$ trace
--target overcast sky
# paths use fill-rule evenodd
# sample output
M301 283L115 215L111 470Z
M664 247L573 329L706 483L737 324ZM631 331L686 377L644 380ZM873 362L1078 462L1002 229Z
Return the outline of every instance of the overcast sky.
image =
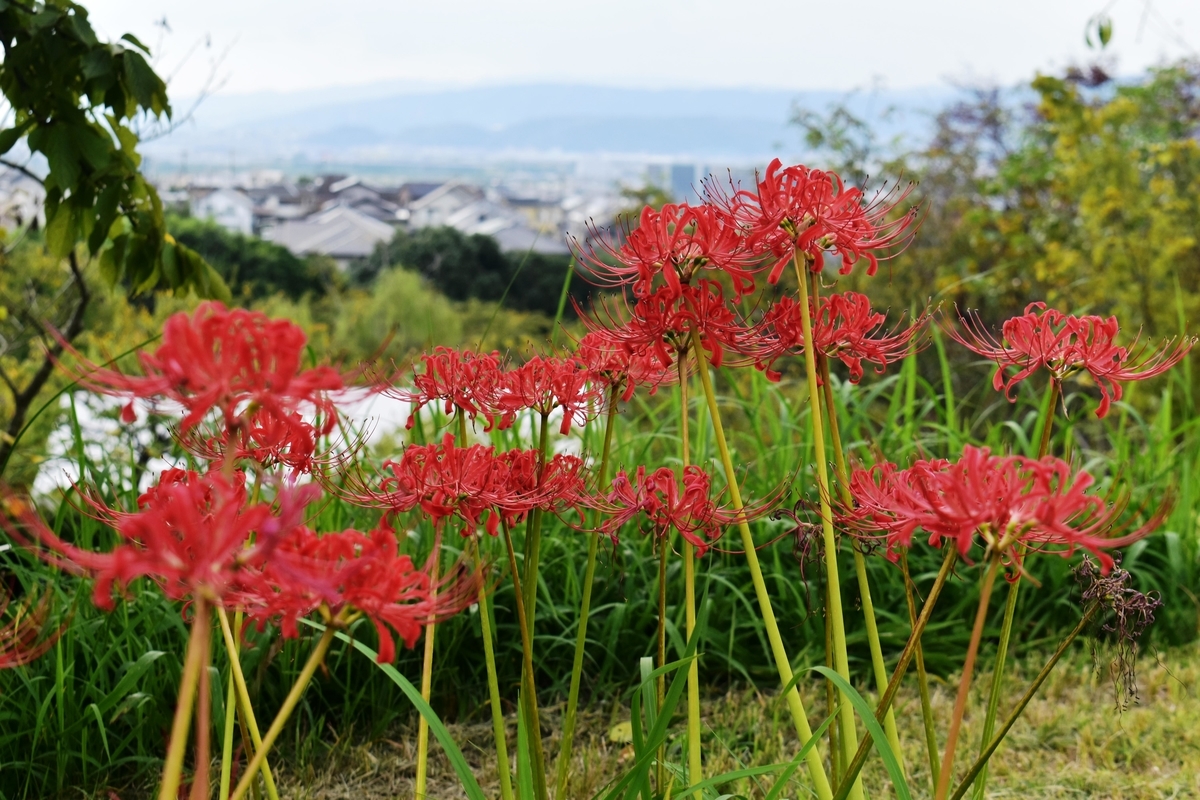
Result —
M1110 50L1122 75L1136 72L1165 58L1200 55L1200 0L725 0L566 0L424 0L122 0L83 0L99 33L112 38L131 31L154 49L159 73L172 76L172 96L194 95L220 58L221 94L299 90L398 81L433 86L523 82L580 82L660 88L733 86L837 90L865 87L880 79L889 88L925 87L950 81L1011 83L1091 57L1083 41L1088 18L1107 9L1116 29Z

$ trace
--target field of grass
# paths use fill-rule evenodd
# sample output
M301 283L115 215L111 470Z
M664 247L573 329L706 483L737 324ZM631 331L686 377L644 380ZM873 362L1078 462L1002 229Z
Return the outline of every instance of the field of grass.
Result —
M1062 664L1000 755L989 791L995 796L1183 797L1196 788L1197 652L1197 512L1200 507L1200 439L1187 370L1153 389L1134 389L1101 426L1091 415L1096 400L1085 386L1067 393L1070 422L1055 427L1054 450L1088 467L1104 487L1131 489L1130 516L1144 515L1164 499L1162 487L1172 485L1175 505L1161 532L1131 547L1124 560L1141 590L1156 590L1165 602L1149 641L1163 653L1163 666L1143 667L1143 706L1118 717L1102 679L1092 678L1086 654ZM122 798L133 797L157 772L173 706L186 627L177 609L149 584L134 585L112 615L93 608L89 586L13 552L2 554L9 572L28 589L53 584L66 632L52 651L28 667L0 672L0 794L6 798L70 796L110 787ZM412 755L412 706L369 660L338 644L284 734L282 769L295 797L384 797L404 793ZM1031 452L1041 397L1026 386L1014 406L991 391L987 365L954 368L945 360L927 376L912 357L885 377L836 386L844 435L853 456L870 461L877 450L899 464L923 455L953 455L968 441L1020 452ZM700 585L712 609L700 667L707 687L711 772L787 756L787 712L769 694L777 685L743 559L730 538L700 564ZM607 740L608 729L622 719L641 656L652 654L656 614L656 564L646 540L629 534L615 548L602 547L585 667L584 695L591 703L580 737L577 797L592 796L620 764L625 746ZM758 374L725 375L718 387L749 495L764 497L784 482L802 520L816 500L810 472L813 457L800 381L770 384ZM554 754L554 714L566 692L578 615L585 540L577 530L555 522L544 539L537 611L538 684L548 715L547 753ZM784 635L796 665L808 666L823 647L818 557L787 519L756 522L755 534ZM490 739L477 616L466 612L439 628L432 703L487 782ZM1031 663L1077 622L1080 611L1067 560L1043 556L1029 566L1040 587L1021 593L1014 638L1016 656ZM677 415L671 390L625 407L616 432L616 464L673 464L678 447ZM938 620L926 633L925 657L931 673L949 681L960 666L978 593L975 571L962 566L940 601ZM252 636L243 661L261 715L273 714L312 643L280 640L268 633ZM133 430L97 451L80 429L67 456L106 496L131 499L139 468ZM869 571L886 654L894 659L909 633L901 577L892 563L871 557ZM501 583L494 598L500 684L515 699L521 655L509 583ZM77 510L69 497L46 508L56 529L102 550L113 534ZM852 576L845 581L852 672L866 691L867 649ZM322 506L313 526L326 531L373 523L372 513L332 500ZM675 560L669 571L669 644L682 653L682 593ZM719 474L710 426L695 414L692 446L695 460ZM918 761L920 731L903 728L914 786L919 793L929 770ZM937 552L913 553L913 575L926 586L937 568ZM420 650L402 652L396 668L416 682ZM433 439L444 422L434 415L413 430L413 440ZM418 558L427 552L430 532L417 526L407 544ZM527 446L518 427L491 435L498 446ZM594 448L597 425L555 446ZM994 644L1003 603L996 603L984 640ZM371 642L370 626L359 622L354 637ZM214 681L227 671L222 653L214 660ZM218 696L213 720L219 730L225 714ZM952 690L941 686L935 702L946 705ZM884 780L878 765L867 768L872 782ZM488 556L498 563L502 552L493 541ZM976 691L986 691L986 675L977 678ZM436 797L459 796L439 785ZM843 575L854 576L846 554Z

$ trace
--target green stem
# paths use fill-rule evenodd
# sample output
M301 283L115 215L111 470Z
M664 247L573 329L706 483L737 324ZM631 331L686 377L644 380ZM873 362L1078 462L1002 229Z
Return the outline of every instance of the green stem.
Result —
M310 655L263 739L255 754L248 764L245 772L234 790L230 800L241 800L253 782L255 775L263 765L272 746L278 738L333 641L336 631L344 624L344 619L339 618L329 622L318 643ZM164 797L159 800L168 800Z
M957 551L954 546L948 546L943 562L907 643L899 658L891 679L877 706L875 714L877 721L881 722L894 699L925 628L932 615L933 610L957 557ZM845 800L853 786L852 780L858 777L873 742L870 737L866 737L860 744L835 795L835 800Z
M493 726L493 730L502 800L513 800L513 791L511 781L510 764L507 749L506 729L499 689L495 658L489 603L486 586L480 586L478 600L489 695ZM475 569L482 575L482 559L480 553L480 543L475 541Z
M225 715L219 785L218 800L227 800L231 786L231 774L233 743L237 715L235 710L236 698L232 667L227 680L227 688L225 700ZM237 657L236 652L227 648L227 653L231 661Z
M231 681L236 691L238 711L246 726L255 753L262 749L263 742L250 700L247 684L237 654L239 650L239 640L235 636L231 628L227 614L224 609L218 607L217 612L227 652L231 653ZM267 760L264 756L261 771L269 800L279 800L279 795ZM240 635L242 626L241 611L235 613L234 626ZM227 788L221 798L229 797Z
M1000 730L985 748L952 795L951 800L960 800L976 778L983 770L994 753L1068 648L1100 609L1101 605L1097 602L1089 608L1076 627L1059 646L1012 711Z
M587 630L598 550L599 534L591 531L588 535L588 553L582 590L579 621L566 711L564 721L560 753L557 764L556 792L555 797L565 800L570 771L583 662L585 654ZM610 402L606 417L604 437L598 475L598 491L603 492L606 488L614 421L617 412L618 392L614 387L610 395Z
M743 518L738 524L752 581L774 660L783 686L787 689L785 697L802 746L807 745L813 734L794 677L792 667L781 637L748 523ZM740 513L744 506L722 424L709 370L698 332L693 328L691 336L699 373L718 449L726 476L733 508ZM806 764L812 784L819 800L829 800L832 792L818 748L813 746L806 755Z
M981 740L981 754L991 740L994 731L1003 684L1006 662L1022 576L1019 571L1016 578L1009 586L1004 613ZM1049 453L1054 417L1060 390L1059 382L1052 378L1047 391L1047 396L1040 420L1041 433L1037 458L1041 459ZM988 775L986 761L975 785L974 800L984 800ZM1020 542L1016 547L1022 556L1025 548Z
M524 603L521 584L511 534L506 523L501 519L501 528L504 538L514 585L515 600L521 636L523 661L523 675L522 702L533 760L532 767L534 789L538 800L548 800L545 775L543 750L532 657L532 644L527 612Z
M965 660L952 716L935 796L935 800L945 800L949 789L949 784L952 774L957 741L968 698L978 650L981 640L991 594L1001 563L1000 557L996 554L991 559L981 590L974 624Z
M701 746L700 689L697 657L691 660L688 667L687 700L687 729L688 785L695 785L703 781L703 770ZM689 389L686 360L691 349L685 349L678 357L677 366L680 395L680 445L681 465L684 470L690 463L690 406ZM697 622L695 583L695 549L691 542L684 540L682 545L683 549L685 588L685 613L686 635L689 641L695 633Z
M530 626L528 632L531 643L534 637L534 626L537 595L542 515L541 509L534 509L528 516L524 549L525 570L522 578L524 585L523 599L528 622ZM538 449L540 454L538 483L541 481L541 467L545 461L549 442L548 415L544 413L541 417Z
M877 689L881 694L885 689L889 680L883 655L864 556L858 542L852 540L852 552L859 588L869 647ZM840 432L840 425L833 396L828 359L823 356L818 356L824 393L825 408L828 415L836 475L843 503L849 508L854 504L849 487L849 474ZM893 709L888 708L884 721L885 733L902 772L906 772ZM814 279L814 297L817 283Z
M657 542L659 553L658 586L657 665L663 668L666 664L666 628L667 596L666 587L668 555L670 551L670 529ZM666 794L665 740L658 748L656 762L656 785L660 794ZM656 680L656 700L659 713L663 711L666 693L665 674L658 676Z
M921 701L922 717L926 741L927 756L929 761L931 780L931 790L935 790L939 773L940 753L937 743L936 730L931 703L928 680L924 662L922 646L918 638L915 644L914 657L917 670L919 692ZM909 569L906 549L900 549L900 564L905 584L906 601L910 620L910 629L915 631L917 618L915 598L915 589Z
M212 708L210 663L212 622L209 609L197 607L197 614L203 612L203 618L197 618L195 624L202 625L200 670L197 685L195 727L194 774L190 794L190 800L209 800L210 774L211 712Z
M194 615L186 651L179 692L159 793L159 800L177 800L179 787L182 780L183 762L197 690L203 655L203 632L207 627L208 605L205 599L197 598L193 607Z
M838 544L832 522L830 503L830 489L826 459L824 426L821 412L816 358L812 332L811 310L809 304L808 281L801 263L802 255L797 251L793 260L799 288L799 303L804 341L804 354L810 406L810 416L814 445L824 552L833 640L835 669L842 678L849 682L848 660L837 558ZM858 745L853 706L848 697L843 695L839 717L839 730L844 758L851 759ZM854 800L860 800L864 796L860 779L856 778L850 796Z
M426 800L429 745L429 725L424 715L420 715L418 722L416 773L414 783L414 800ZM428 703L431 697L432 673L436 625L430 621L425 630L420 691L422 699ZM431 596L435 596L439 570L440 534L435 531L433 539L433 551L430 556Z

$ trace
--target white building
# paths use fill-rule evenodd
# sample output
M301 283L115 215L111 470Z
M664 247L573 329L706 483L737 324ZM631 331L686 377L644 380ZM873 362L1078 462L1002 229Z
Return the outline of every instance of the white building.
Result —
M16 169L7 169L0 172L0 228L10 231L29 225L43 226L45 221L44 208L46 193L44 185Z
M202 193L193 197L190 204L190 210L193 217L211 220L227 230L249 236L253 235L255 204L245 193L237 189L222 188Z
M353 208L338 205L318 212L302 220L286 221L274 227L263 230L263 238L285 247L296 255L320 254L331 257L344 269L351 260L369 256L378 243L390 241L394 232L393 227Z

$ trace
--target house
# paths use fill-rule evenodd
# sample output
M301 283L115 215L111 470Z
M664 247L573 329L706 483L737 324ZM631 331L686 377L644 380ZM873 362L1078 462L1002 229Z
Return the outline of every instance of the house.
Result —
M412 229L448 225L450 217L457 214L467 207L484 200L484 191L478 187L454 181L443 184L408 205L408 226Z
M222 188L216 189L201 190L193 195L190 204L190 211L193 217L211 220L227 230L249 236L254 233L255 211L255 202L240 189Z
M530 251L549 254L561 254L569 252L563 234L558 228L538 229L531 226L522 211L486 198L465 206L445 219L444 224L468 235L479 234L494 238L503 252Z
M43 226L45 221L44 208L46 193L44 186L40 182L16 169L5 169L0 174L0 227L10 231L30 225L36 228Z
M298 256L317 254L331 257L344 269L350 261L370 255L378 243L390 241L394 231L392 226L349 206L334 205L302 219L287 221L262 231L263 238L285 247Z

